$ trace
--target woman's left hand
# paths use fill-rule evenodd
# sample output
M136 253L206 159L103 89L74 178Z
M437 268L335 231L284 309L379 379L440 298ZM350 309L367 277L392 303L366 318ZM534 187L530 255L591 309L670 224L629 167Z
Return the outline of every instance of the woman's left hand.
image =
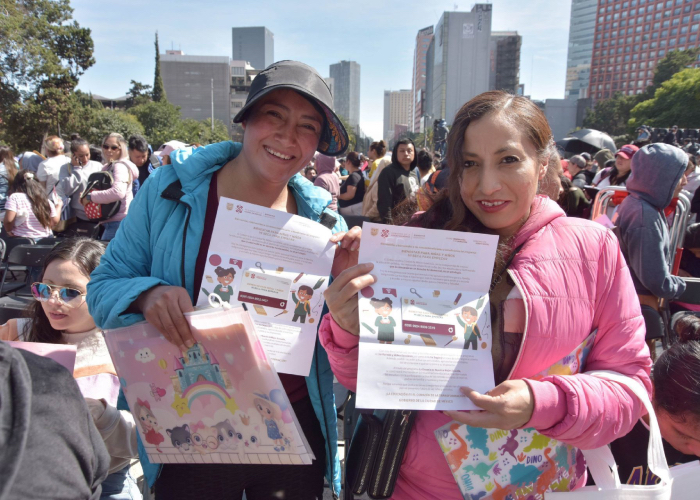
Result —
M477 406L485 411L472 411L468 412L452 411L444 411L446 415L454 420L474 427L493 428L507 430L521 428L531 419L534 408L534 397L528 384L522 380L507 380L485 394L481 394L467 387L461 388L462 392Z
M331 271L331 276L335 278L345 270L358 264L359 250L362 232L362 230L358 225L345 232L340 232L332 235L330 241L334 243L341 243L336 246L334 259Z

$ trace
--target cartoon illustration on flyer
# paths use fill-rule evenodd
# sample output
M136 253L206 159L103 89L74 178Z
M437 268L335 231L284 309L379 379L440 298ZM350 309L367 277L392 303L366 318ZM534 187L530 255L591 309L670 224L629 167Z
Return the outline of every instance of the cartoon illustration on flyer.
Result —
M185 351L181 351L145 322L125 328L107 331L105 338L118 374L122 389L136 420L140 437L152 463L255 463L310 464L313 456L278 377L255 333L250 314L241 308L227 309L215 308L186 315L197 342Z

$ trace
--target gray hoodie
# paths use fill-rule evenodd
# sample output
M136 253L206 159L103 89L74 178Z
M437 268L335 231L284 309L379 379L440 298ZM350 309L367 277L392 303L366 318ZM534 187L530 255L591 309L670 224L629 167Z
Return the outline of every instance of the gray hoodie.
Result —
M627 260L636 290L639 295L651 295L667 299L678 299L687 287L682 279L672 275L667 262L668 256L671 251L667 223L662 210L670 204L675 189L683 175L688 162L688 156L679 148L665 144L658 143L644 146L632 157L631 174L626 184L629 195L620 206L616 215L616 224L619 228L621 249Z

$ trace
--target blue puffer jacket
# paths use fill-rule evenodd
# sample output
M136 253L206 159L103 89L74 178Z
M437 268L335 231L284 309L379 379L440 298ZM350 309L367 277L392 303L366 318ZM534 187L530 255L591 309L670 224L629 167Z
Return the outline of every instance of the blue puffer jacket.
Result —
M202 148L180 150L171 156L172 164L157 169L151 174L130 206L128 215L122 222L116 236L109 245L99 267L92 273L87 295L89 309L97 325L105 329L127 326L143 320L143 315L126 312L143 291L159 285L183 286L194 299L194 271L203 232L209 186L213 173L240 153L242 147L240 143L222 142ZM306 379L309 393L326 441L326 478L337 496L340 492L340 468L337 445L337 422L333 388L333 376L325 350L317 343L310 374ZM330 194L297 174L288 183L296 201L299 215L318 222L324 213L326 218L331 214L337 219L333 232L346 231L347 227L342 217L326 208L331 200ZM160 464L150 464L139 437L139 454L148 485L153 486L160 472ZM129 409L121 393L118 409Z

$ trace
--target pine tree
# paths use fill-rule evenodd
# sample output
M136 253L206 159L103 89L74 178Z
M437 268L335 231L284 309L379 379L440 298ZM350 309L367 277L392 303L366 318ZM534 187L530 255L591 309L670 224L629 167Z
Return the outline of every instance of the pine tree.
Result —
M162 78L160 73L159 58L159 51L158 34L156 31L155 42L155 68L154 83L152 93L152 97L153 101L158 102L163 101L167 101L166 93L164 87Z

